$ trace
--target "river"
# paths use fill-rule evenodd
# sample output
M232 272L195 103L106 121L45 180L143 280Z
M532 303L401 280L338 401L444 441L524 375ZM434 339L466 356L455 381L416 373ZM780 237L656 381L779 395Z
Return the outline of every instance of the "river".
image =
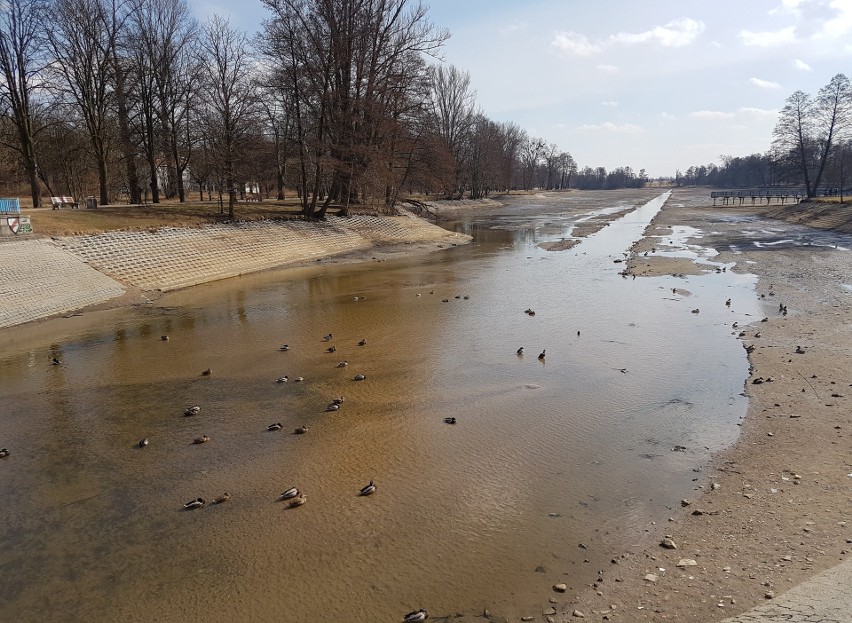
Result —
M447 225L475 236L471 244L423 256L362 264L314 266L260 273L167 294L155 304L56 319L24 329L0 332L0 444L13 452L0 463L2 534L0 602L9 621L45 621L399 621L407 611L426 607L433 619L458 613L471 622L485 610L513 620L546 609L554 582L580 588L692 490L697 470L717 451L733 442L747 403L741 394L749 363L730 325L751 321L758 312L752 275L711 270L702 276L626 279L619 261L668 197L643 191L516 197ZM546 251L538 244L569 237L574 226L593 215L624 212L609 225L568 251ZM209 501L228 491L228 502L185 511L182 504L199 496ZM293 485L308 499L295 509L277 497ZM366 498L356 493L372 479L378 490ZM694 253L673 237L669 252ZM346 397L338 411L324 411L333 398ZM200 406L198 416L183 415L190 405Z

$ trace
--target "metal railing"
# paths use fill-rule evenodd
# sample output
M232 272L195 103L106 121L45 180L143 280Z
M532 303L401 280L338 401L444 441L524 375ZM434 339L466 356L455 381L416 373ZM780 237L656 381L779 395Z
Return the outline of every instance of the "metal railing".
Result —
M17 198L0 198L0 213L5 213L20 214L20 200Z

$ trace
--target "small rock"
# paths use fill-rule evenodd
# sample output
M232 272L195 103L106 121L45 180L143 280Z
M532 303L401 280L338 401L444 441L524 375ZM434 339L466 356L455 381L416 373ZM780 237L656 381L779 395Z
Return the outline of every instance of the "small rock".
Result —
M685 559L685 558L679 560L676 566L678 567L682 567L697 566L698 562L692 559Z
M567 585L563 583L560 583L553 586L553 590L557 592L563 593L567 591Z
M572 616L578 618L583 618L585 617L584 613L576 609L572 611Z
M773 599L775 596L774 592L772 591L766 591L764 597L767 599Z
M555 615L557 611L556 610L555 608L551 607L542 612L542 614L546 616L551 615Z
M721 488L721 485L715 482L711 484L711 490L717 490Z
M538 573L546 573L546 571L544 567L540 565L541 566L536 567L535 572Z
M682 507L686 507L690 505L691 505L691 501L687 499L683 499L680 503Z
M666 537L660 542L660 546L664 548L673 550L677 549L677 545L670 537Z
M643 579L648 582L656 583L658 580L658 576L655 574L650 573L645 575Z
M521 617L521 621L524 622L534 621L534 618L536 617L528 616L524 616L526 617Z

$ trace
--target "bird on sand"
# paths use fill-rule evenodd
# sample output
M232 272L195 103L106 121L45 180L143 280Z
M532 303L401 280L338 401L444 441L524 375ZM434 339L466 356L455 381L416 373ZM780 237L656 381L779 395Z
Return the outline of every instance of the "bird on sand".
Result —
M193 442L195 444L203 444L209 442L210 440L209 435L208 437L205 433L203 435L194 439Z
M143 448L149 445L149 441L147 438L143 438L137 444L139 448Z
M300 495L300 491L295 487L291 487L283 492L279 497L284 500L292 499Z
M421 608L419 610L410 612L405 615L404 614L403 623L421 623L427 620L429 615L425 609Z
M190 501L184 504L184 509L189 510L199 508L205 505L205 500L199 497L199 498Z
M376 487L372 479L369 483L360 489L359 494L361 496L367 496L372 494L376 491Z
M545 360L546 353L546 349L539 354L538 359L543 361L544 360Z
M521 347L517 349L516 354L519 355L519 356L524 354L524 347Z
M271 431L269 432L281 430L283 427L282 423L278 422L274 423L267 426L267 431Z

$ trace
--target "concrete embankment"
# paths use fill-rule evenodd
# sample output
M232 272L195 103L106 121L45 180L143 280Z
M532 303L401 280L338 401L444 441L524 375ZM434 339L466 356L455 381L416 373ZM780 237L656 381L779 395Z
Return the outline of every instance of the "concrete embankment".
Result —
M116 231L94 235L6 242L0 245L0 263L4 268L0 277L0 329L110 301L133 289L141 291L166 291L300 262L386 246L423 244L419 250L435 249L468 242L471 237L445 230L410 214L393 217L355 216L346 218L330 217L325 222L273 221L212 225L194 229L165 228L154 231Z

